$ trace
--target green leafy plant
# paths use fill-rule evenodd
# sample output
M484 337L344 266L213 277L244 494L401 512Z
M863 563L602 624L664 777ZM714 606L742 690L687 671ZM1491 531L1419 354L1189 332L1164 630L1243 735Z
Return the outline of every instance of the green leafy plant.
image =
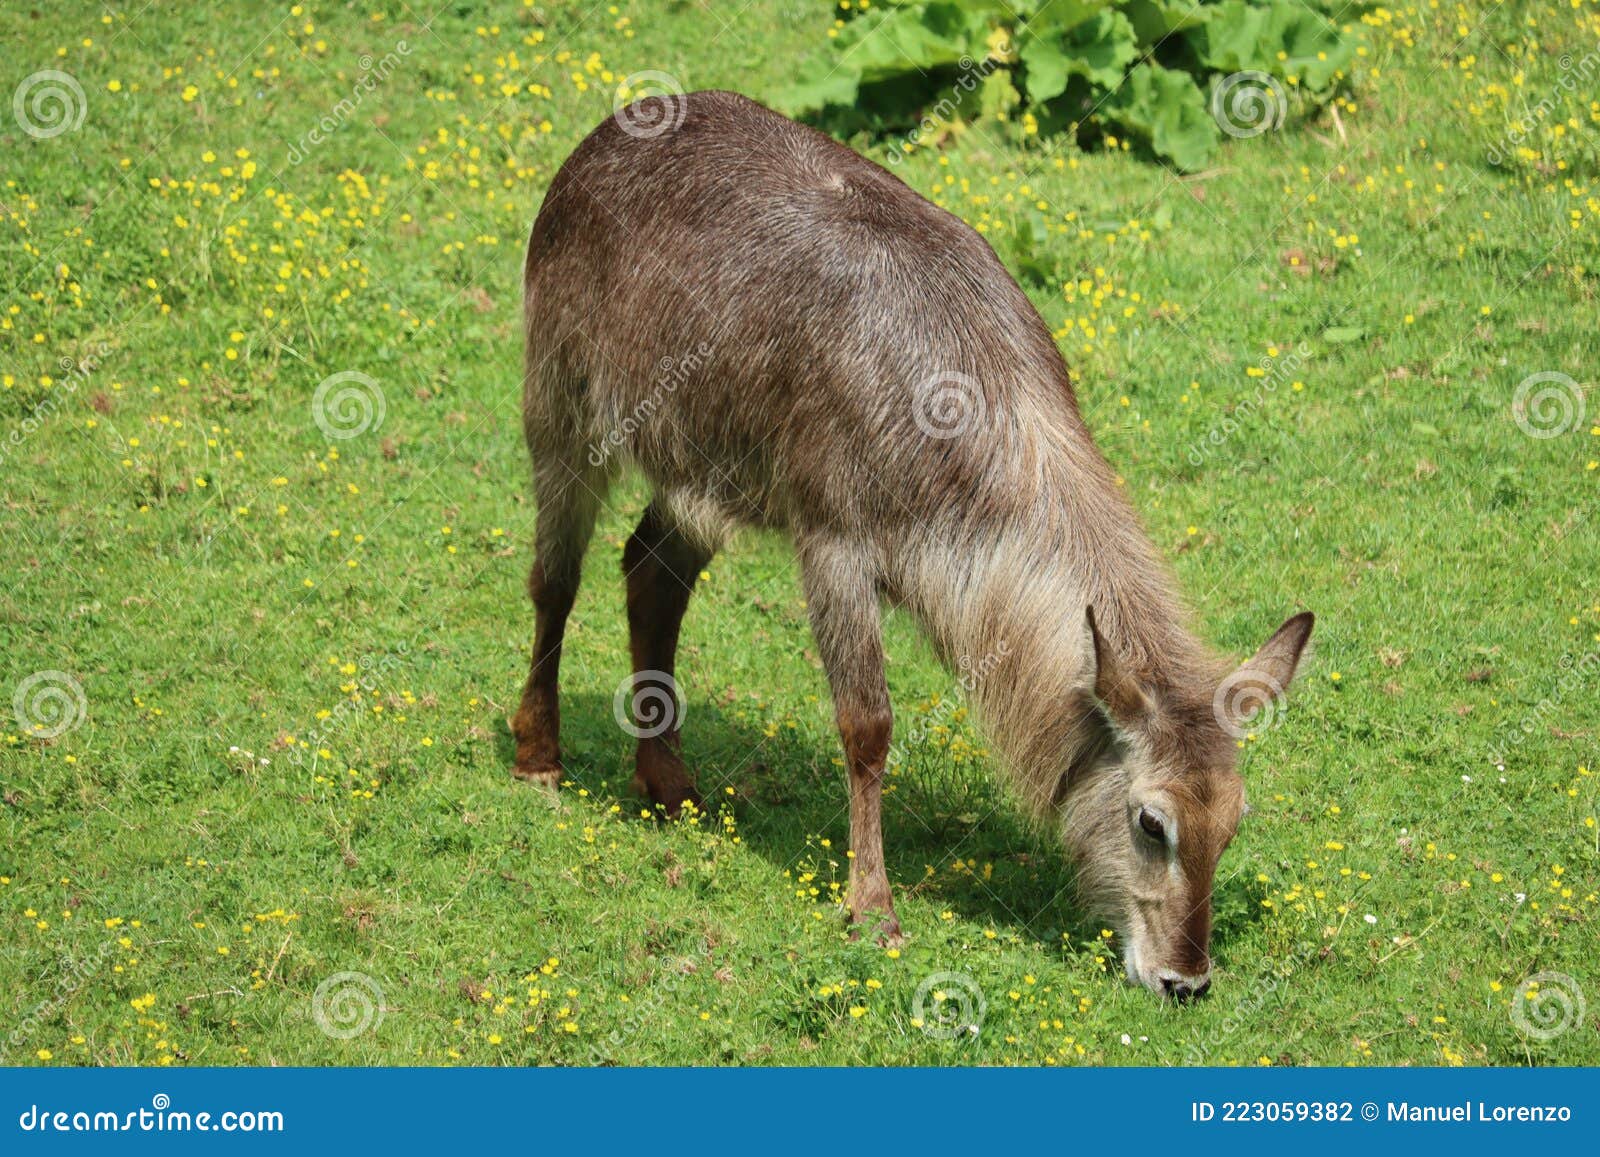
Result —
M1020 108L1024 132L1130 139L1181 169L1195 171L1211 161L1223 136L1249 137L1282 125L1292 104L1313 108L1330 98L1345 80L1356 49L1321 4L1308 0L1035 0L854 0L831 29L831 49L806 75L774 95L775 103L790 114L840 116L881 131L914 126L912 134L895 147L906 153L962 122L984 118L1009 122Z

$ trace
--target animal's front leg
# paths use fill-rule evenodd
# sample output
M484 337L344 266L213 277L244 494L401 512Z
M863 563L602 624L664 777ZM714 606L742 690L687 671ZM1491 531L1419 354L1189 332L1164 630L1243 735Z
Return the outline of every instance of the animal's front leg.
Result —
M884 861L881 826L882 782L893 720L887 705L879 712L840 703L836 709L849 772L851 825L850 848L852 853L847 904L853 924L870 926L885 946L897 946L903 939L894 909Z
M892 727L892 715L885 676L875 577L862 556L838 538L807 536L798 542L801 566L814 635L831 687L848 770L850 801L850 878L846 903L852 924L870 929L885 946L899 945L903 939L894 908L884 860L881 821L882 783Z

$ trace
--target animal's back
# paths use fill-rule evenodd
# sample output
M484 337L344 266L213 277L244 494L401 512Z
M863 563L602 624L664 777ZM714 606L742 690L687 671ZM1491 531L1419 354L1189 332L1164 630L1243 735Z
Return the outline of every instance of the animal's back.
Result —
M1061 359L1040 317L981 237L955 217L926 201L885 170L823 136L732 93L701 92L634 107L643 115L610 117L579 146L555 177L530 239L526 276L529 365L526 412L533 453L570 455L578 442L588 468L603 475L626 458L640 465L666 503L698 519L891 531L906 519L930 523L947 507L997 501L1010 489L997 476L997 463L1029 458L1041 423L1078 423ZM961 436L976 422L984 436Z

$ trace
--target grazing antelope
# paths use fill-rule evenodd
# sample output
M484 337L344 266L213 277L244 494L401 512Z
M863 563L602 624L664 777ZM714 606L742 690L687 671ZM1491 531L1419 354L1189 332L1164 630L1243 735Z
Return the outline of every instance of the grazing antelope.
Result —
M979 234L851 150L733 93L701 92L639 101L599 125L557 172L531 233L525 272L527 359L523 412L537 496L536 558L529 581L537 628L530 675L514 723L517 776L553 787L561 777L557 672L564 630L598 508L619 468L631 462L653 483L654 496L623 552L635 695L670 698L680 624L698 574L735 525L781 528L793 537L816 645L832 691L848 769L851 832L850 918L888 943L899 939L880 835L881 786L892 730L879 620L880 598L909 609L946 661L981 673L963 681L1022 803L1061 831L1089 899L1121 933L1129 979L1181 1000L1208 987L1212 876L1246 806L1235 741L1254 712L1272 709L1292 678L1314 623L1309 612L1292 616L1246 665L1230 675L1185 628L1171 582L1081 418L1062 358L1040 316ZM635 783L669 816L697 798L672 718L639 734Z

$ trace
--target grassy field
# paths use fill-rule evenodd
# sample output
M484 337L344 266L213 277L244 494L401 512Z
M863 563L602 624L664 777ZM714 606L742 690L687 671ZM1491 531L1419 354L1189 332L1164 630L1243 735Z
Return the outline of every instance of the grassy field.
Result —
M424 5L220 5L207 16L139 4L7 6L0 14L0 73L16 114L0 124L0 525L7 567L0 598L0 1059L15 1064L1234 1064L1600 1063L1600 692L1600 407L1596 382L1600 5L1461 3L1348 12L1363 52L1349 97L1310 120L1226 146L1216 169L1185 179L1129 149L1044 147L1011 125L976 124L908 157L897 172L989 235L1058 335L1092 426L1218 647L1242 657L1296 608L1318 612L1317 649L1280 725L1251 736L1242 762L1255 809L1218 873L1215 994L1191 1007L1164 1006L1124 981L1111 935L1076 909L1058 849L1021 825L996 788L956 684L905 620L889 621L890 679L904 748L885 811L889 869L908 943L895 953L847 940L835 903L847 874L842 760L787 545L741 537L704 574L684 628L685 751L721 815L695 824L658 825L628 792L632 743L612 715L628 656L617 558L648 495L628 485L602 519L563 666L569 786L558 803L512 780L507 717L525 674L533 619L524 592L533 519L518 417L520 250L549 178L638 70L763 97L826 46L830 7L815 2Z

